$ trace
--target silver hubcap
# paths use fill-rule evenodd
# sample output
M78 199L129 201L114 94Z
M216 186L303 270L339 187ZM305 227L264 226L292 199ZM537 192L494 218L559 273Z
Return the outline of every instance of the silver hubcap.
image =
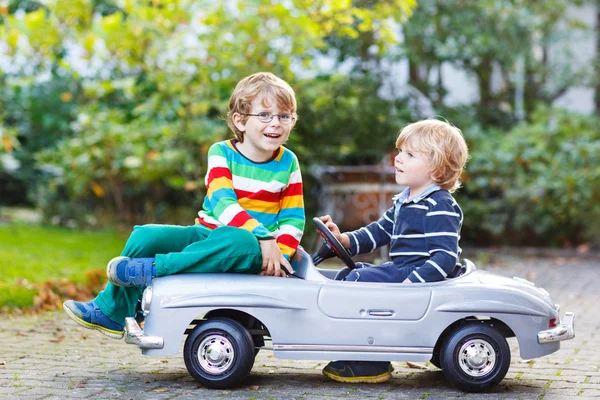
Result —
M487 341L479 339L474 339L466 342L461 348L458 357L460 368L468 375L474 377L481 377L486 375L492 371L496 362L496 353L491 345Z
M201 367L210 374L221 374L227 371L230 367L235 359L234 348L231 342L225 337L221 335L215 334L203 339L198 348L198 359Z

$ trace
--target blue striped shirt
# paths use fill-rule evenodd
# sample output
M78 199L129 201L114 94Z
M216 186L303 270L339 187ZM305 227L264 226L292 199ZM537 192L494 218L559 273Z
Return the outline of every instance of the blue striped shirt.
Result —
M408 277L411 282L429 282L443 280L455 267L458 262L461 251L459 245L460 231L463 219L462 210L449 192L433 184L416 197L409 198L410 193L408 188L394 198L393 206L385 212L379 220L355 231L347 232L351 243L350 252L352 256L371 252L382 246L390 244L390 261L383 266L394 266L398 268L410 267L414 269Z

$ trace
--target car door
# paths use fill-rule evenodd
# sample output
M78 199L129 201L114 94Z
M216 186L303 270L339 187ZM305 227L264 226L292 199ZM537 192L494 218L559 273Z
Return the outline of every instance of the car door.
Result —
M360 282L341 282L333 281L325 283L319 292L317 301L319 310L328 319L327 323L335 326L339 336L336 340L348 344L355 345L374 344L385 346L412 345L417 342L421 327L421 320L428 310L431 299L431 290L430 286Z

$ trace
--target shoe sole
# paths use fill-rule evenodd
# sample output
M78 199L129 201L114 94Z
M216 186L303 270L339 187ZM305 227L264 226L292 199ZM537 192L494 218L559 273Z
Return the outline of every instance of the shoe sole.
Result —
M87 322L83 320L76 315L67 307L63 304L63 308L69 317L78 324L83 327L89 329L96 330L105 335L111 338L116 339L122 339L124 335L124 331L118 331L112 330L93 324Z
M381 383L386 382L391 379L392 375L390 371L383 374L375 376L363 377L365 376L351 377L343 377L326 371L322 371L324 375L333 380L338 382L347 383Z
M112 279L113 275L116 276L116 270L114 274L113 274L111 266L115 266L118 265L121 260L129 258L125 256L119 256L110 260L107 265L106 272L109 282L117 286L123 286L123 284L115 280Z

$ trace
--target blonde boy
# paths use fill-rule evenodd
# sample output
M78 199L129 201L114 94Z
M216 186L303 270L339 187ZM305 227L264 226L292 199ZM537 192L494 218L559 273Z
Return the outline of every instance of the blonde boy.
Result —
M379 220L352 232L342 233L329 215L320 218L340 242L353 255L368 253L384 245L390 244L390 261L378 266L365 263L357 263L357 268L351 271L347 269L341 271L337 278L349 281L418 283L443 280L458 264L461 250L459 246L460 231L463 219L462 211L450 193L460 187L460 177L468 157L468 149L460 130L447 122L434 119L428 119L410 124L403 128L396 141L398 153L394 160L396 182L406 188L401 193L395 196L393 205ZM329 363L322 372L333 380L345 382L382 382L391 378L391 363L340 361Z

